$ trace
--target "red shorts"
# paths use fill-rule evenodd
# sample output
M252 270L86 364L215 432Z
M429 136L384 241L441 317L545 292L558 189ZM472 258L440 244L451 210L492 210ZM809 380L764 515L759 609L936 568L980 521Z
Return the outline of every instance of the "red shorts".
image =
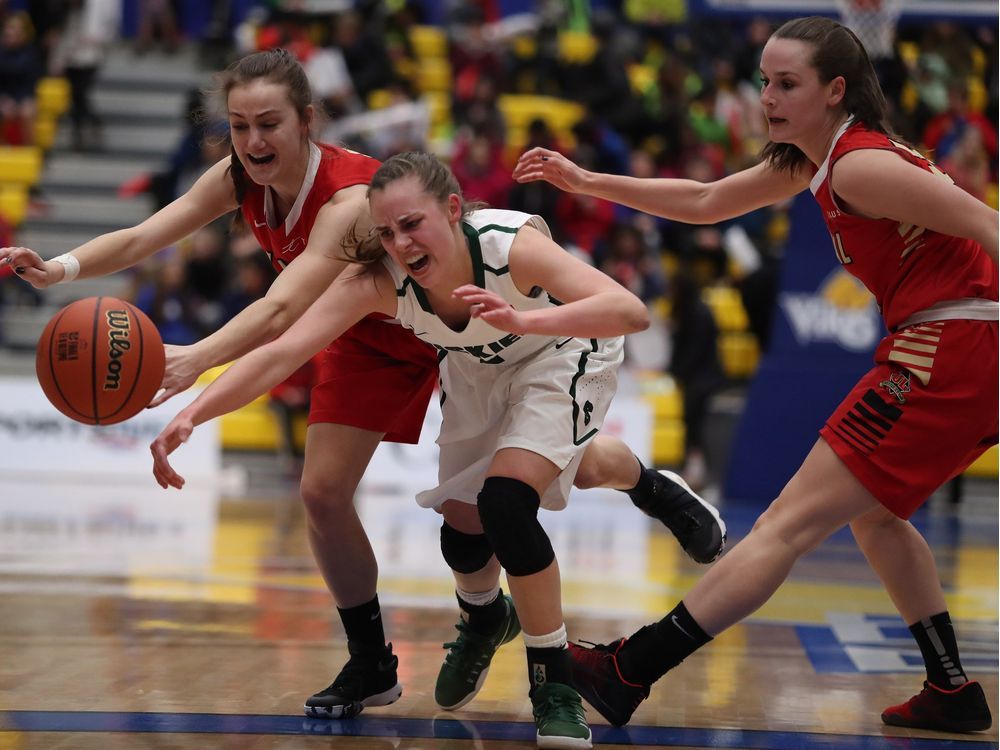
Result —
M437 354L433 347L421 341L403 326L372 318L365 318L332 343L321 355L318 376L311 392L309 424L330 423L352 426L385 434L384 441L414 443L418 441L428 403L438 380Z
M965 320L945 320L917 325L890 335L879 344L875 356L876 367L867 372L819 432L857 478L886 508L901 518L909 518L937 488L963 471L990 446L998 442L998 326L996 322Z

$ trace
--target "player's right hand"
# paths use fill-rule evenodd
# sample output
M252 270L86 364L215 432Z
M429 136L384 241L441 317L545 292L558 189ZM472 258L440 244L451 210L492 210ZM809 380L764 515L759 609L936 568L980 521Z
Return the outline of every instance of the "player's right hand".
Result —
M50 264L43 260L37 253L26 247L5 247L0 249L0 263L12 266L16 274L36 288L43 289L61 281L66 271L57 263ZM58 269L51 268L59 265Z
M171 487L182 489L185 483L185 479L175 471L170 464L167 457L182 444L188 440L194 428L193 420L183 411L178 413L150 445L150 449L153 457L153 474L158 484L164 489Z

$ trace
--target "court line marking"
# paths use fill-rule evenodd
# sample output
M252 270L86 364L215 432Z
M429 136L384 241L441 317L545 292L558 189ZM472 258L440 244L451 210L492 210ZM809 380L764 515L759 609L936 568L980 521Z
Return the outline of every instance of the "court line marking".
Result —
M510 740L535 742L534 723L506 721L462 720L451 718L421 719L369 716L339 722L286 715L224 714L198 713L0 711L0 732L176 733L338 736L423 739ZM954 735L942 735L938 738L833 734L736 729L714 729L641 726L617 728L601 725L592 727L594 743L642 746L681 746L754 750L938 750L945 745L960 747L964 750L998 750L997 741L965 739Z

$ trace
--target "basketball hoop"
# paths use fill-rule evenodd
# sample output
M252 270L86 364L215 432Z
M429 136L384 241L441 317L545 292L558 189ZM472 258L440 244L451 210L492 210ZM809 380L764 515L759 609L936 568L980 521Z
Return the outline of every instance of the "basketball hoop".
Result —
M858 36L872 60L879 60L893 57L896 25L902 10L903 0L836 0L840 14L841 22Z

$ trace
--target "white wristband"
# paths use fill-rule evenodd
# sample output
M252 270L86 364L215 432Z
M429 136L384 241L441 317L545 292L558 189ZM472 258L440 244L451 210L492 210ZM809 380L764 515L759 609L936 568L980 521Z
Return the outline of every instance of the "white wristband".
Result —
M61 264L64 268L64 277L58 283L69 282L74 280L80 272L81 267L79 262L74 255L67 253L51 259Z

